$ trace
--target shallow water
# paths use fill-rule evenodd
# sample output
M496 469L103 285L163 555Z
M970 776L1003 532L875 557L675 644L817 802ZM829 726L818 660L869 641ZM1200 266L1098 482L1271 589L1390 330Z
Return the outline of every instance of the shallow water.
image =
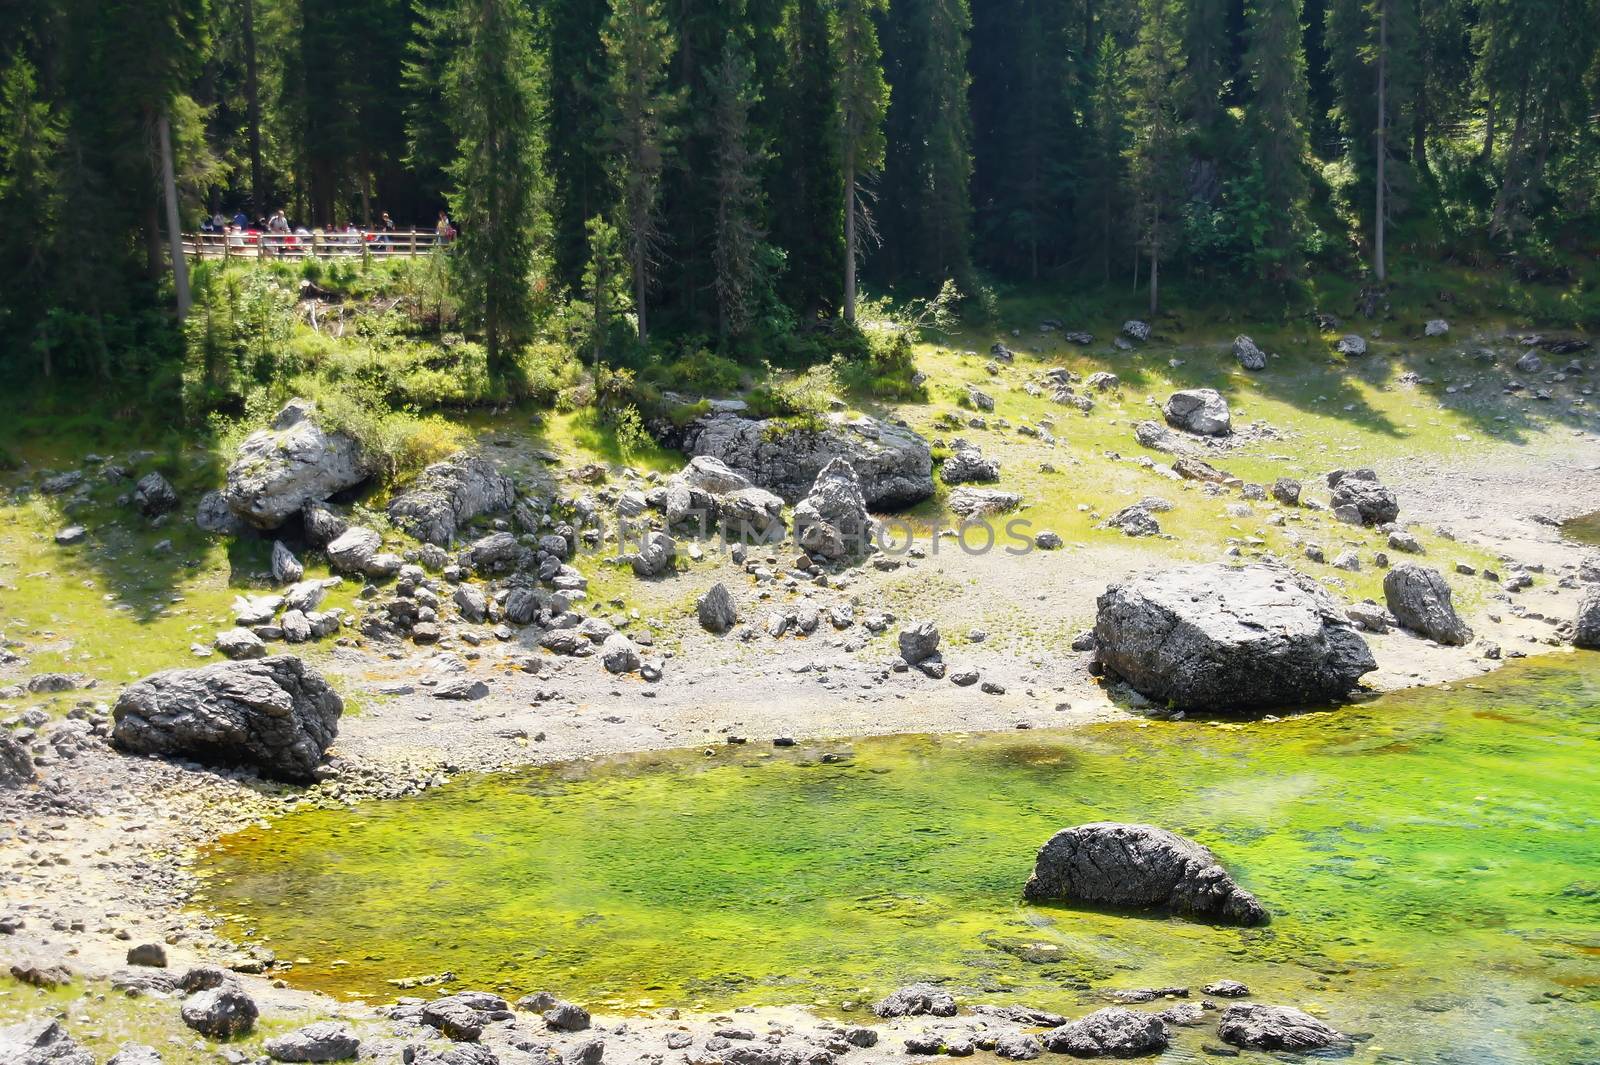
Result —
M1573 518L1563 523L1561 529L1563 535L1569 539L1580 543L1600 545L1600 511L1595 513Z
M200 863L209 884L200 905L231 916L228 931L261 939L294 964L290 982L346 995L394 996L389 978L454 971L461 985L525 992L546 987L609 1008L820 1002L831 1010L918 977L946 978L970 1000L1016 1001L1078 1013L1096 1000L1089 990L1241 978L1263 999L1312 1007L1348 1031L1372 1033L1358 1060L1569 1063L1600 1058L1600 774L1600 654L1517 662L1474 685L1402 694L1332 712L1256 724L1120 723L1068 731L874 739L787 751L673 752L460 780L423 796L340 811L309 811L222 840ZM1151 821L1207 843L1276 916L1270 928L1247 930L1020 904L1034 850L1058 827L1098 819Z

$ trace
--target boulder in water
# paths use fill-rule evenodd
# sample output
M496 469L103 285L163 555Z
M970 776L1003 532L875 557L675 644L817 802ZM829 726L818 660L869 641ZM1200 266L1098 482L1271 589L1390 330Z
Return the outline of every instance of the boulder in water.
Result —
M1224 1010L1218 1026L1218 1033L1223 1042L1250 1050L1302 1052L1349 1045L1349 1038L1337 1030L1296 1008L1262 1004L1240 1003L1231 1005Z
M1150 825L1098 822L1058 831L1038 852L1034 871L1023 891L1029 901L1065 901L1138 910L1155 909L1218 922L1250 926L1268 923L1268 913L1252 895L1238 886L1206 847L1173 833Z
M309 781L336 735L343 704L337 693L296 656L280 655L252 661L223 663L191 670L170 670L152 675L128 687L115 703L113 739L117 746L132 753L182 756L215 765L249 765L268 775L292 781Z
M1115 1006L1098 1010L1080 1019L1043 1033L1041 1040L1048 1050L1077 1057L1107 1057L1128 1058L1159 1053L1169 1045L1170 1033L1165 1023L1156 1015Z
M1099 598L1094 637L1100 663L1150 699L1184 710L1262 709L1328 702L1345 697L1376 664L1364 640L1323 590L1291 571L1258 565L1237 568L1210 564L1172 568L1113 584Z

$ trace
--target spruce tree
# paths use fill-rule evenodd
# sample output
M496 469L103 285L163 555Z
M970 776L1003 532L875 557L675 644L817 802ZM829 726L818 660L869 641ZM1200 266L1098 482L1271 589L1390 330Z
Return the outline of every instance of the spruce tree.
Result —
M443 105L457 137L457 152L447 171L452 184L450 203L461 232L452 259L469 300L479 308L491 374L509 378L517 349L530 337L534 323L532 280L538 240L543 231L540 169L543 69L533 45L527 10L519 0L458 0L454 16L462 45L445 70Z
M844 322L855 325L858 265L864 244L876 235L862 188L882 169L885 150L884 122L890 91L884 77L875 18L883 13L887 0L840 0L833 14L832 39L838 66L837 102L843 200L844 244Z
M713 81L716 99L712 118L717 144L714 175L717 202L715 228L714 255L719 337L723 348L748 330L755 307L756 291L760 283L763 203L760 179L766 151L755 142L750 113L757 102L752 62L732 37L725 44Z
M971 216L970 77L967 70L968 36L972 22L966 0L904 0L903 26L909 45L904 90L896 93L890 111L907 111L902 159L897 162L909 179L894 194L905 198L907 208L897 221L908 230L896 239L911 252L907 272L928 283L953 278L966 288L971 270Z
M0 275L9 279L0 291L0 331L16 339L25 337L51 295L51 263L48 252L57 239L60 209L58 165L63 142L63 123L38 90L35 69L27 57L17 56L0 75ZM52 369L46 349L41 371L49 377Z
M838 192L843 181L835 95L839 64L832 48L827 0L787 0L780 30L783 47L782 71L772 92L779 120L772 140L774 156L770 187L772 225L770 238L784 253L787 263L779 286L786 300L804 320L836 312L844 296L839 265L844 256L842 203Z
M1284 280L1297 273L1296 248L1302 230L1307 191L1305 164L1308 151L1305 129L1306 86L1300 18L1301 0L1251 0L1247 13L1248 46L1244 63L1251 90L1247 111L1247 134L1253 162L1260 170L1265 233L1256 253L1259 271L1272 280Z
M1136 192L1136 222L1142 246L1149 258L1149 312L1154 315L1159 309L1160 262L1178 242L1177 210L1183 198L1183 171L1180 148L1181 133L1178 92L1181 9L1177 0L1144 0L1137 46L1131 64L1133 83L1129 122L1132 136L1129 151L1130 172Z
M616 228L602 216L597 215L588 220L585 229L589 258L582 273L580 290L589 307L588 341L592 356L592 364L597 382L614 324L629 308L629 278L621 238Z
M677 97L667 89L666 76L675 45L658 0L614 0L602 37L609 66L607 139L611 147L613 178L621 205L621 218L632 278L639 341L648 341L648 300L661 243L659 198L662 172L673 138Z

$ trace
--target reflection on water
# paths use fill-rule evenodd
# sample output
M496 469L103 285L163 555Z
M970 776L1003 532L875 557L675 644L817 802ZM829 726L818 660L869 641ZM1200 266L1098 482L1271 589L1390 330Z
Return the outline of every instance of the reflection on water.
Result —
M915 978L946 978L967 996L1082 1011L1095 989L1243 979L1263 998L1320 1009L1348 1031L1373 1033L1358 1059L1541 1062L1589 1060L1600 980L1600 655L1518 663L1474 685L1394 696L1337 711L1257 724L1123 723L1055 733L890 737L780 752L671 753L462 780L423 796L344 811L310 811L223 840L202 860L208 910L230 915L230 933L261 938L283 958L306 957L286 975L292 982L348 995L393 996L388 979L454 971L463 985L523 992L547 987L610 1008L814 1002L836 1008ZM1238 929L1020 904L1035 849L1059 826L1099 819L1150 821L1205 841L1276 916L1269 928Z
M1561 528L1562 534L1568 539L1582 543L1600 545L1600 511L1595 513L1571 519L1563 524Z

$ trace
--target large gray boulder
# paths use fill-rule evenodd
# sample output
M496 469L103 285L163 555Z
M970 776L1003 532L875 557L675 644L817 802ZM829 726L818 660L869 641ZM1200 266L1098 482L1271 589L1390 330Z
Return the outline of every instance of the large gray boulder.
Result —
M811 553L829 559L837 559L864 553L869 545L873 524L855 469L849 461L839 458L831 461L819 472L810 491L794 510L794 525L796 538L801 547Z
M1077 1057L1107 1057L1128 1058L1159 1053L1169 1045L1171 1035L1166 1025L1158 1016L1121 1007L1106 1007L1067 1024L1043 1033L1041 1040L1048 1050Z
M793 424L780 419L756 420L721 412L701 419L691 425L685 436L685 448L691 455L707 455L720 459L728 468L793 503L803 499L824 467L835 458L847 458L857 474L866 504L877 510L909 506L933 494L932 457L926 440L911 430L869 417L850 419L838 414L825 417L817 424Z
M336 735L343 704L338 694L296 656L280 655L249 661L222 663L191 670L169 670L152 675L126 688L114 706L114 744L131 753L176 755L216 765L249 765L268 775L291 781L309 781Z
M1215 389L1202 388L1177 391L1172 394L1162 410L1168 425L1202 436L1225 436L1231 432L1231 413L1225 400Z
M74 1040L60 1023L53 1019L31 1020L0 1030L0 1060L10 1065L96 1065L93 1055Z
M717 635L722 635L729 631L737 621L737 611L733 598L725 585L719 582L715 584L697 600L697 614L700 625L707 631Z
M1231 1004L1224 1010L1218 1026L1218 1034L1224 1042L1250 1050L1302 1052L1332 1047L1347 1047L1351 1041L1346 1035L1296 1008L1252 1003Z
M1163 570L1113 584L1099 598L1094 636L1099 662L1148 698L1185 710L1260 709L1324 703L1344 698L1376 664L1369 649L1348 618L1318 586L1290 571L1258 564L1235 569L1216 563Z
M721 495L753 487L752 481L747 477L730 469L721 459L710 455L699 455L691 458L688 464L671 479L703 490L713 495Z
M969 483L990 483L1000 480L1000 464L998 460L986 458L977 447L964 440L958 440L952 443L951 453L941 465L940 476L945 483L952 486Z
M454 538L460 525L481 514L508 511L515 503L515 488L511 479L501 474L489 460L479 455L459 454L428 467L404 490L391 499L387 512L393 524L421 540L446 547Z
M382 536L375 530L359 525L347 529L327 545L326 550L330 565L340 571L357 574L368 573L373 567L373 560L377 558L382 548Z
M641 578L650 578L657 577L671 570L676 556L676 543L668 534L658 531L650 531L641 538L638 551L627 556L635 575Z
M716 497L718 521L724 536L736 541L753 544L777 543L782 541L786 530L782 514L784 502L778 495L765 489L751 486Z
M1472 639L1472 631L1454 610L1450 586L1437 570L1405 562L1386 573L1383 582L1386 606L1401 626L1444 645L1463 646Z
M1034 870L1023 892L1029 901L1064 901L1138 910L1156 909L1208 920L1248 926L1268 923L1268 913L1252 895L1238 886L1208 849L1174 833L1150 825L1097 822L1058 831L1038 852Z
M1589 589L1580 602L1575 619L1573 641L1574 645L1581 648L1600 649L1600 585Z
M249 435L228 470L223 494L231 510L247 523L261 529L275 529L309 503L323 501L364 481L370 472L357 441L343 433L327 433L313 422L314 404L296 398L278 413L270 428Z

